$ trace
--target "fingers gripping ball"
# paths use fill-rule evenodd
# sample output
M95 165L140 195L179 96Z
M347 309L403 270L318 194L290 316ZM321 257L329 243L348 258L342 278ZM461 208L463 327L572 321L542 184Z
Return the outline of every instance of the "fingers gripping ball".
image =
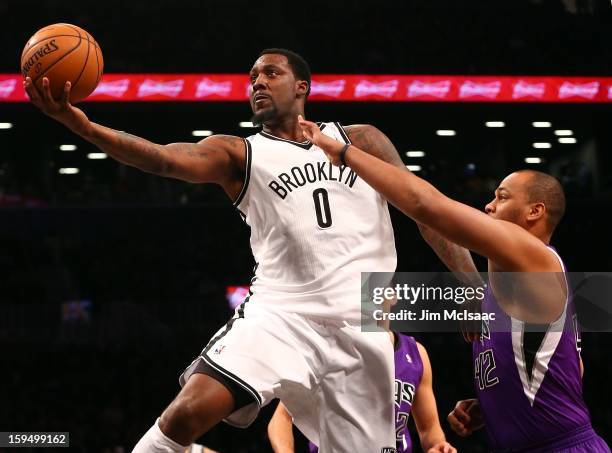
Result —
M93 92L100 80L103 70L103 57L99 46L92 36L84 30L74 25L61 23L48 26L39 30L29 39L24 48L21 57L21 71L24 79L29 76L37 89L42 92L42 77L47 77L50 82L50 88L53 98L57 100L61 98L66 81L70 81L72 86L70 97L70 102L74 104L84 99Z

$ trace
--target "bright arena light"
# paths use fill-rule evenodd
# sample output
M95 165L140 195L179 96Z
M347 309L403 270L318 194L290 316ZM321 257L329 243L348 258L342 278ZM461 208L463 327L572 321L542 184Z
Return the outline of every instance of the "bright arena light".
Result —
M414 150L416 151L407 151L406 154L407 157L424 157L425 155L426 154L422 151L418 151Z
M210 130L196 130L192 131L192 136L201 137L206 137L212 135L212 131Z
M552 147L552 146L550 143L546 142L537 142L532 144L533 148L540 149L548 149Z
M542 163L542 158L538 157L526 157L525 160L526 163L533 164L537 164Z
M486 127L493 128L500 128L505 127L505 123L502 121L489 121L485 123Z
M105 159L107 158L107 154L105 153L100 152L97 152L93 153L88 153L87 156L88 159L96 160Z
M251 122L240 122L239 125L241 127L247 128L258 127Z
M9 122L0 122L0 129L11 129L13 126L13 124Z
M571 130L555 130L554 133L557 136L571 136L573 135L573 131Z
M76 145L68 144L62 144L64 145L60 145L59 149L62 151L74 151L78 148L77 147Z
M417 172L421 170L421 166L419 165L406 165L407 169L413 172Z
M79 173L79 169L77 168L69 167L67 168L60 168L59 170L59 174L68 175L77 174Z
M532 123L533 127L540 128L548 128L552 127L552 124L549 122L544 122L540 121L542 122L534 122Z
M566 144L573 144L577 143L577 142L576 138L570 137L566 137L564 138L560 138L558 139L559 143Z
M456 135L456 131L454 130L437 130L436 133L439 136L454 136Z

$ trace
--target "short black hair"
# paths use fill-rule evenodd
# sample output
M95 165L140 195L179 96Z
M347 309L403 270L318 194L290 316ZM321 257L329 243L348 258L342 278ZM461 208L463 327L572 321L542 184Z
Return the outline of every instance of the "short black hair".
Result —
M565 213L566 201L564 191L560 182L553 176L546 173L529 169L524 170L520 170L519 173L526 173L530 175L526 189L530 203L542 202L545 205L547 214L547 224L551 233L553 232Z
M309 65L304 58L295 52L288 49L280 48L268 48L260 51L259 57L268 54L278 54L286 57L296 79L301 80L306 80L308 83L308 91L307 89L306 98L310 94L311 86L311 73Z

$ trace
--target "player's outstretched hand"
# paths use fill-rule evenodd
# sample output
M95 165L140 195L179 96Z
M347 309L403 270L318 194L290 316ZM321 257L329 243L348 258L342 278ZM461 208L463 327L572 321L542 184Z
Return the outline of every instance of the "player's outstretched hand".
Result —
M303 118L300 114L298 117L299 124L305 137L317 146L323 150L333 165L341 166L340 153L344 147L343 143L332 138L322 133L318 125L312 122L303 119Z
M30 77L26 77L24 84L24 88L32 103L44 113L54 119L63 124L79 135L83 135L87 129L90 123L86 115L79 109L71 105L69 100L71 87L70 82L66 82L62 96L60 100L55 100L52 96L48 77L43 77L42 82L42 93L35 87Z
M483 419L480 409L480 405L477 399L468 399L464 400L458 401L454 409L449 414L447 418L452 429L458 434L463 437L468 436L485 425Z
M434 446L427 450L427 453L457 453L457 449L447 442L443 441L445 442L440 442L434 445Z

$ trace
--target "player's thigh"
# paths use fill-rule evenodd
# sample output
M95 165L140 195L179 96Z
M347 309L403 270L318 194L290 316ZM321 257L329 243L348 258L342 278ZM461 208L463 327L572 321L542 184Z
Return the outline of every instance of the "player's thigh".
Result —
M182 383L189 380L190 376L197 374L204 367L218 376L221 382L230 383L243 389L245 394L251 395L250 404L236 408L236 412L225 420L232 424L241 427L246 427L254 420L260 408L269 403L272 399L282 397L282 388L306 391L317 383L313 370L320 369L316 334L308 323L300 317L290 313L279 312L247 304L240 316L234 318L214 336L198 357L185 371L181 379Z
M196 431L207 431L226 417L234 410L234 397L227 387L214 378L204 374L194 374L186 383L179 393L161 416L161 426L171 425L175 423L183 423L193 424Z
M329 364L329 371L321 383L323 398L322 416L320 420L320 439L321 453L335 451L374 451L379 452L384 448L395 448L393 387L394 375L393 349L388 333L362 333L357 328L345 327L339 335L334 360Z

